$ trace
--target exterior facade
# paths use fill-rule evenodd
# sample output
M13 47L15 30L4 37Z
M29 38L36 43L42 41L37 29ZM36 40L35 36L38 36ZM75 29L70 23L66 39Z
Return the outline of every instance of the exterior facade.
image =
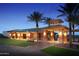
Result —
M67 43L68 41L68 35L67 37L68 33L68 28L66 26L60 25L55 25L48 27L40 28L38 32L38 36L36 30L35 28L31 29L17 30L15 30L7 31L8 37L12 39L20 40L24 40L37 41L37 40L40 41L44 41L52 43L55 42L63 43ZM38 37L38 40L37 38Z

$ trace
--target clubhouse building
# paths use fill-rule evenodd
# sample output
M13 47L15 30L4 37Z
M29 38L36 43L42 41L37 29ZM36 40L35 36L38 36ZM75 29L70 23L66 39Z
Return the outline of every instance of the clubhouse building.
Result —
M52 43L55 42L63 43L61 42L66 43L68 42L68 31L69 31L68 27L65 26L57 23L59 23L59 20L55 20L55 21L54 23L54 19L52 23L52 20L51 23L55 24L48 27L39 28L38 30L38 34L37 36L37 32L36 28L26 29L20 29L14 30L6 31L8 35L9 38L17 40L24 40L35 41L39 40L37 41L44 41ZM37 40L37 38L38 38L38 39Z

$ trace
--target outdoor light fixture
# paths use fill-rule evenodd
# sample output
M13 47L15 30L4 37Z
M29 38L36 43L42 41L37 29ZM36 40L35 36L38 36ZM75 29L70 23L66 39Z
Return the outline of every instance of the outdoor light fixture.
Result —
M19 36L20 36L19 32L18 35Z
M15 34L12 35L15 36Z
M30 36L30 33L28 33L27 36Z
M53 35L52 31L51 33L51 37Z
M59 32L59 35L62 36L62 32Z
M11 34L8 35L11 36Z
M46 32L44 32L44 36L46 36Z
M67 36L67 34L68 33L64 32L64 36Z

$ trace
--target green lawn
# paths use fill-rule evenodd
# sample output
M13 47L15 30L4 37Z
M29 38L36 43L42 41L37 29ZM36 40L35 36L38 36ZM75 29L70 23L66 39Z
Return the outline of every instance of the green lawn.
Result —
M48 54L48 55L59 56L79 56L79 52L75 51L73 51L70 49L60 48L52 46L47 48L46 48L42 50L44 52Z
M1 39L0 37L0 45L6 45L19 46L24 46L22 47L30 45L31 43L27 41L18 40L6 39Z

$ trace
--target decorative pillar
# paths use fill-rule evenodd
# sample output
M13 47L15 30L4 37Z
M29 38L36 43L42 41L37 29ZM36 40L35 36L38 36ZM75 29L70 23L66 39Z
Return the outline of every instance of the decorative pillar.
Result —
M31 33L29 31L28 36L29 40L31 40Z
M59 32L59 38L58 40L61 44L63 40L63 32Z
M21 39L21 32L20 34L20 41Z
M30 40L30 33L29 32L25 35L27 35L27 40Z
M17 37L19 41L20 39L20 33L17 33Z
M17 39L17 33L13 33L15 34L15 39Z
M17 33L15 31L14 35L15 33L15 39L17 39Z
M14 40L15 39L16 39L15 33L12 34Z
M20 33L20 39L23 40L23 33Z
M33 33L33 41L36 42L37 42L37 32Z
M67 42L67 32L64 32L64 44L68 43Z
M32 34L31 32L29 38L30 36L30 40L32 40Z
M51 31L50 36L51 34L51 41L55 42L54 41L54 32Z
M44 31L43 34L43 40L47 40L47 31Z

